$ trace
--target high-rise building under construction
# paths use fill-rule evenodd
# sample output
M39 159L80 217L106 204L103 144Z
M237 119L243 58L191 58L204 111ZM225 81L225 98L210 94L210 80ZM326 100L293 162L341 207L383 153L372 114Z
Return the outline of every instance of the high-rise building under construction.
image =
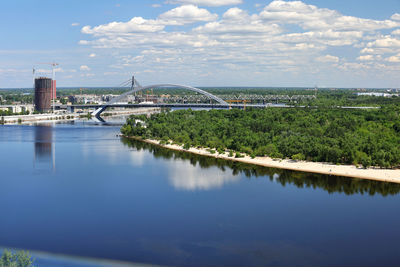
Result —
M35 95L34 100L35 106L35 110L41 112L47 112L51 110L52 88L52 79L44 77L40 77L35 79Z

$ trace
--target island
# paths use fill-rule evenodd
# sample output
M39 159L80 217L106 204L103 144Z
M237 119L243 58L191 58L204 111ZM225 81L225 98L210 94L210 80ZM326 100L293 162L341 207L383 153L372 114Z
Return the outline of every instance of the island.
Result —
M203 155L216 157L270 167L333 175L392 182L400 182L400 119L399 115L400 109L397 105L385 105L380 108L368 110L360 109L298 107L282 108L214 110L180 110L163 112L149 116L142 115L129 117L121 129L122 135L169 148Z

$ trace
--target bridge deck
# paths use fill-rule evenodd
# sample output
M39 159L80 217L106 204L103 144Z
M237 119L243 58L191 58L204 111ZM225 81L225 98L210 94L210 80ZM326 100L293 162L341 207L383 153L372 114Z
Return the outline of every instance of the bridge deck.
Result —
M117 104L110 104L106 107L124 107L128 108L143 107L150 107L173 108L222 108L222 109L231 107L234 108L258 108L273 107L271 106L278 107L287 107L286 105L266 104L265 105L261 104L245 104L247 105L239 104L226 105L220 104L186 104L176 103L172 104L166 103L144 104L121 104L115 103ZM88 104L86 105L72 105L67 107L78 108L99 108L105 106L102 104Z

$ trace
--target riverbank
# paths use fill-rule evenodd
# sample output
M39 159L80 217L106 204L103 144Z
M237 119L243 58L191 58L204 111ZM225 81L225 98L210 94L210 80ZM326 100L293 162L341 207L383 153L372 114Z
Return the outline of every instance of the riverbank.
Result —
M26 115L4 116L0 117L0 118L4 124L19 124L40 122L55 121L64 121L75 120L79 119L83 117L87 117L87 113L51 113L47 114L38 114ZM160 111L160 108L134 108L136 109L113 110L108 111L104 113L103 117L120 116L138 114L156 113Z
M252 158L248 156L244 156L240 158L229 157L229 153L218 154L217 152L211 153L209 149L192 147L186 150L180 146L172 144L162 144L157 140L143 139L139 137L125 136L124 137L137 140L169 149L180 151L211 157L234 161L261 166L273 168L277 168L297 171L314 173L346 177L353 178L373 180L385 182L400 183L400 170L386 169L368 168L366 169L357 167L353 165L336 165L327 163L300 161L296 161L288 159L274 159L267 157L258 157Z

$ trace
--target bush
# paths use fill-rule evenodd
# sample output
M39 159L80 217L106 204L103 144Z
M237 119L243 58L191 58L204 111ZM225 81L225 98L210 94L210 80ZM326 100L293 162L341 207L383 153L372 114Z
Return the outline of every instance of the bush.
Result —
M292 159L296 161L298 161L305 160L305 156L301 153L297 153L299 154L292 155Z
M236 158L241 158L244 156L242 155L238 152L236 152L235 157Z
M8 250L4 250L3 253L2 257L0 259L0 267L33 267L33 264L34 260L29 253L30 252L22 251L18 251L15 253L13 253Z

